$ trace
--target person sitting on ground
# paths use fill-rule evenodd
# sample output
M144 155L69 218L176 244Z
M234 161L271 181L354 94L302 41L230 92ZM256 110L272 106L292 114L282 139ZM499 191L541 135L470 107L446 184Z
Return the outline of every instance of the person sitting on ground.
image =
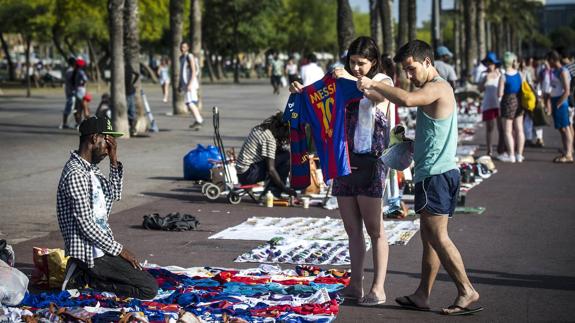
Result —
M239 182L244 185L249 185L270 179L270 189L275 196L279 196L283 192L295 197L296 192L285 184L289 173L290 163L290 155L288 150L284 148L289 144L289 127L287 123L283 121L283 112L278 112L253 128L243 144L236 162L236 168L238 175Z
M153 299L157 293L158 287L154 278L148 272L143 271L136 257L124 246L115 240L108 221L113 202L120 200L122 189L123 167L117 158L117 144L115 138L123 134L114 131L111 122L108 118L91 117L82 122L79 128L80 134L79 150L71 152L70 158L63 169L57 190L57 214L59 226L65 243L65 253L77 266L67 288L81 288L87 283L90 287L100 291L113 292L118 296L145 299ZM107 155L110 160L110 172L107 180L97 166Z

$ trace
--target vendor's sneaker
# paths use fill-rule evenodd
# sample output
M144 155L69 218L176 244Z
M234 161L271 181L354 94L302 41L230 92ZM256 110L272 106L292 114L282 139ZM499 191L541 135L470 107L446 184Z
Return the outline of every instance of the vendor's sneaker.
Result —
M515 155L516 162L521 163L523 162L525 158L524 157L523 155L517 154L516 153L516 157Z
M503 162L514 163L516 162L516 160L515 156L511 156L507 153L503 153L498 156L497 159Z

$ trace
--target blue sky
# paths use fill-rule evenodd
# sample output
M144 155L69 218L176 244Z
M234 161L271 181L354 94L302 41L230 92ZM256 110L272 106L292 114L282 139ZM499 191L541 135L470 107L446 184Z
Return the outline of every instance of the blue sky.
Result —
M431 8L432 0L417 0L417 16L418 26L421 26L422 22L431 19ZM363 12L369 12L369 0L350 0L350 4L354 9L357 8ZM546 3L549 4L575 4L575 0L547 0ZM449 9L453 7L453 0L442 0L442 7L445 9ZM398 12L398 0L394 0L393 7L393 14L395 19L397 20Z

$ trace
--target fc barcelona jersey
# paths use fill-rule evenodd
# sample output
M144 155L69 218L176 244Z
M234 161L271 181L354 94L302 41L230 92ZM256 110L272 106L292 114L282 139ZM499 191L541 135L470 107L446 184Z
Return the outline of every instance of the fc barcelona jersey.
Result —
M301 133L304 125L309 123L320 161L324 179L326 180L350 174L350 169L345 126L345 109L351 103L357 103L363 97L363 93L357 89L356 82L351 80L341 78L336 79L327 73L321 80L305 87L301 93L290 95L284 114L284 119L289 120L292 133L290 137L292 152L292 184L297 184L297 178L294 182L294 176L305 175L303 171L296 169L306 161L307 149L305 142L305 134Z

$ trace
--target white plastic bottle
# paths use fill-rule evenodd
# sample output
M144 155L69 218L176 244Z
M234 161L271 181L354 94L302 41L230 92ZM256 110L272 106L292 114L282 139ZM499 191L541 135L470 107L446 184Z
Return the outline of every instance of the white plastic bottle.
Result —
M273 204L274 196L271 191L268 190L265 196L266 198L266 206L269 208L273 207Z

